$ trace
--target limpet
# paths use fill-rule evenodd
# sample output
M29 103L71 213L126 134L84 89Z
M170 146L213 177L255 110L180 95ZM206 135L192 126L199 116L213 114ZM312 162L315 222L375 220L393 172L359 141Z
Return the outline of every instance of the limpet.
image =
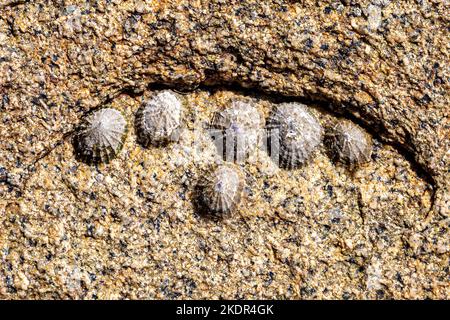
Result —
M271 154L272 158L279 161L280 166L290 169L298 167L306 163L322 140L322 127L316 118L310 113L305 105L293 102L295 103L284 103L277 105L269 117L267 127L269 131L270 143L277 142L268 147Z
M242 174L237 168L227 165L219 165L211 170L204 176L200 186L200 202L208 211L208 213L214 216L222 217L231 213L234 211L241 201L244 184Z
M217 130L220 135L219 139L216 143L219 153L222 153L223 158L227 161L239 163L247 159L249 155L259 144L260 132L262 122L262 118L258 110L248 102L238 100L234 100L230 107L215 114L211 127Z
M179 135L179 131L182 113L182 104L179 100L176 95L169 91L161 91L149 100L144 103L138 110L136 114L136 121L135 123L138 143L146 147L150 145L157 146L164 145L170 142L178 141Z
M83 161L90 163L107 163L115 157L123 146L127 131L127 123L120 111L112 108L103 108L88 115L81 124L74 138L74 148L78 157Z
M351 167L355 167L370 160L371 156L372 146L371 137L363 130L358 126L349 121L344 120L338 123L328 136L328 144L331 150L334 159Z

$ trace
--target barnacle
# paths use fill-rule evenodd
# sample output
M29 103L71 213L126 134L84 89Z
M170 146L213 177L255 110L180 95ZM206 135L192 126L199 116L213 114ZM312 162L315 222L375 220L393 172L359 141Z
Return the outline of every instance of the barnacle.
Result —
M208 213L214 216L221 217L231 213L238 206L241 201L244 183L243 181L242 174L236 167L228 165L220 165L210 170L203 178L200 184L200 200L201 204Z
M232 102L230 107L215 114L211 127L216 130L216 135L218 132L218 137L216 137L216 145L219 152L223 156L224 160L238 163L246 160L250 153L258 146L260 137L260 131L262 122L262 118L258 110L248 102L237 100Z
M272 159L279 161L280 166L290 169L303 165L310 157L314 151L322 141L322 127L316 118L310 113L305 105L298 103L282 103L275 108L269 118L267 126L269 133L269 144L268 148L271 154Z
M369 161L371 156L372 144L370 136L358 126L349 121L344 120L338 123L327 136L328 145L330 149L333 158L338 161L347 165L352 168L356 167L361 164Z
M115 157L122 147L127 133L127 123L120 111L112 108L103 108L88 115L81 124L74 138L74 149L79 159L88 163L98 163L102 162L106 163Z
M143 104L137 111L135 124L138 142L146 148L150 145L157 146L164 145L170 142L177 141L179 137L179 131L182 113L182 104L174 93L167 91L162 91Z

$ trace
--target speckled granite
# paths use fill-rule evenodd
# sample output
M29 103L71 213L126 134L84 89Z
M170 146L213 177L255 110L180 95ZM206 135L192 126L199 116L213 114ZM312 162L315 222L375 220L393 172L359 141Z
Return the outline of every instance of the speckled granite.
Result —
M449 298L449 177L449 7L442 1L222 1L52 1L0 1L0 298L290 298L355 298ZM194 202L196 185L204 166L218 158L215 148L205 129L215 111L225 107L235 98L250 99L266 118L276 103L286 101L306 101L325 128L344 117L361 125L374 137L372 161L353 173L333 163L322 145L310 163L297 170L282 170L272 163L264 151L258 152L242 166L246 176L245 200L231 218L217 221L200 216ZM163 148L142 148L131 129L121 154L108 165L90 166L75 160L71 140L74 129L88 111L108 104L124 112L129 122L144 99L163 87L176 88L185 108L183 133L179 142Z

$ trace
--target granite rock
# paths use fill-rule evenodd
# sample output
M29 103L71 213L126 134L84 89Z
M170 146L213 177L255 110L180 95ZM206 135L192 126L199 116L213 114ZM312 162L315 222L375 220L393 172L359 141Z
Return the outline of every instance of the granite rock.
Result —
M449 158L450 154L449 97L448 7L442 1L284 1L280 0L206 1L106 1L22 1L0 0L0 299L39 298L289 298L335 298L339 299L388 298L449 298ZM257 152L241 165L246 175L246 197L235 215L220 222L199 216L192 199L202 166L217 161L217 153L206 128L214 113L237 99L251 99L266 119L275 104L294 101L307 104L324 128L335 125L340 118L355 122L370 133L374 141L371 161L353 173L330 160L323 145L309 164L294 170L284 170L275 165L264 150ZM142 148L130 131L119 156L106 165L87 165L76 160L70 140L84 115L108 105L119 110L131 121L138 107L156 91L167 88L179 92L185 108L179 142L163 148Z

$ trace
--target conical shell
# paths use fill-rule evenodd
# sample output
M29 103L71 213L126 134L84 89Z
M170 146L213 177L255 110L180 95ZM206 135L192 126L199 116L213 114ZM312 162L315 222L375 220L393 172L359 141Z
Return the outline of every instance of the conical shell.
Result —
M157 146L163 145L178 140L182 113L182 105L178 98L171 91L162 91L143 104L138 110L136 114L136 129L138 142L146 148L150 145Z
M201 202L206 208L209 214L220 217L230 214L239 204L241 200L244 184L241 172L237 168L226 165L220 165L209 172L203 179L201 186Z
M262 124L262 117L258 110L248 102L237 100L232 102L231 107L215 114L211 127L217 130L220 136L216 138L216 145L219 153L222 153L224 160L238 163L245 161L251 152L259 145L260 139L260 132Z
M331 141L330 145L335 159L351 167L355 167L366 162L370 161L372 148L371 137L363 130L358 126L349 121L344 120L338 123L331 134Z
M88 115L81 124L75 137L74 142L74 147L78 157L82 160L88 163L107 163L115 157L122 147L126 136L127 128L127 123L123 115L118 110L110 108L103 108Z
M298 103L282 103L276 107L270 116L268 122L268 127L271 139L276 139L277 142L275 150L271 149L271 156L279 162L280 166L287 168L296 168L306 163L322 140L323 130L317 119L310 113L305 105Z

